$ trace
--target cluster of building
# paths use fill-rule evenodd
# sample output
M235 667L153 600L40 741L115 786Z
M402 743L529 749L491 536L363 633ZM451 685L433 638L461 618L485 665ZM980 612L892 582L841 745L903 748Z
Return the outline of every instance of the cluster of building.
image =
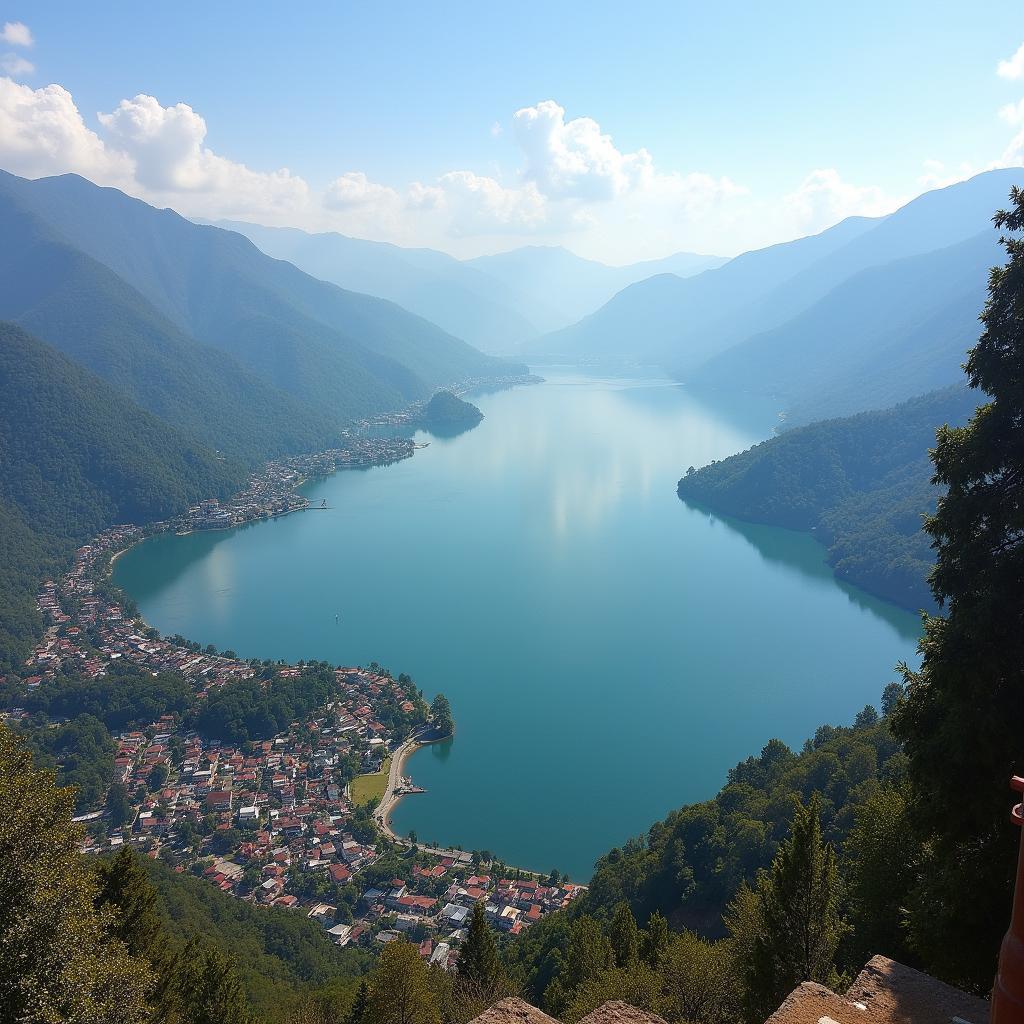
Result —
M97 852L129 843L184 870L200 874L227 894L263 905L294 909L321 923L336 944L381 944L403 935L418 943L422 955L435 964L454 965L472 905L481 900L495 929L515 935L548 912L562 908L580 892L579 886L514 872L515 878L490 877L468 852L425 848L379 864L394 848L394 838L382 833L367 810L353 806L348 785L355 774L380 771L400 740L382 719L415 727L425 721L426 709L412 682L358 668L336 668L331 698L311 716L266 741L234 745L203 737L172 714L114 737L118 745L112 782L125 786L125 820L112 821L110 807L81 816L88 827L88 849ZM119 525L77 550L72 567L61 579L45 581L37 600L47 628L29 661L26 683L30 690L56 678L62 670L94 678L108 673L115 662L130 662L151 672L176 672L192 683L198 702L226 684L267 674L264 667L160 636L126 612L108 581L110 559L150 531ZM300 667L277 664L271 680L300 675ZM325 462L290 469L292 473L329 471Z
M197 529L224 529L261 519L282 515L310 507L309 500L297 493L296 488L308 478L329 475L340 469L354 469L389 464L413 456L415 443L409 438L366 437L348 439L344 448L331 449L313 454L296 456L270 462L261 471L251 477L246 488L225 502L209 499L190 509L182 516L162 526L182 532Z

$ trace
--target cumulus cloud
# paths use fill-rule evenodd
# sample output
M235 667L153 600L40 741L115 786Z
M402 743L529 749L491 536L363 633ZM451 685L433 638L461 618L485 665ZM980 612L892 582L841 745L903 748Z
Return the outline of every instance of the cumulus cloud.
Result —
M206 196L225 213L274 208L296 209L307 200L309 189L305 181L284 168L271 172L256 172L242 164L218 155L203 145L208 130L205 120L184 102L165 108L152 96L141 94L131 99L123 100L113 112L97 115L111 146L127 155L133 162L135 179L143 189L157 194L180 193Z
M997 75L1002 78L1012 80L1017 80L1024 76L1024 44L1022 44L1013 55L1010 59L1000 60L997 66Z
M0 69L6 74L12 77L20 77L34 72L35 68L31 62L18 54L12 53L6 53L0 60Z
M571 198L585 200L608 200L624 194L648 179L653 172L653 160L645 148L632 153L623 153L616 148L610 135L603 133L598 123L590 117L578 117L566 122L564 108L551 99L533 106L520 109L513 116L514 135L526 158L525 179L534 183L540 192L551 198Z
M330 183L325 191L323 201L328 208L342 210L360 207L378 207L384 205L391 206L399 202L399 195L393 188L370 181L364 172L347 172Z
M124 186L130 183L132 176L131 162L125 154L109 151L102 140L86 126L69 92L57 84L35 89L0 77L0 165L16 174L33 177L70 172L78 173L100 183Z
M529 233L544 228L548 223L547 203L535 184L527 183L521 188L507 188L492 177L478 175L470 171L461 170L447 173L438 180L442 206L450 215L450 230L452 234L464 235L500 233Z
M34 42L30 29L23 22L6 22L0 32L0 41L12 46L31 47Z
M805 231L818 231L850 216L884 216L899 207L905 200L887 195L881 188L874 186L857 186L843 181L838 171L833 168L813 170L795 191L784 197L783 205L794 219L795 226Z

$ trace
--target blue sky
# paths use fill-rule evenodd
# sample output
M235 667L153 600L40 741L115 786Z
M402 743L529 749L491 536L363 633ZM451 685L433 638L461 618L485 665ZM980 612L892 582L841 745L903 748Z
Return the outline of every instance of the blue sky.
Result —
M0 44L0 166L29 176L73 170L194 216L225 216L434 246L464 256L531 243L560 245L613 263L689 249L726 254L819 229L851 213L880 214L927 188L1000 163L1020 163L1023 109L1005 109L1024 98L1024 61L996 73L1024 41L1024 17L1020 3L734 3L532 4L302 4L83 4L35 2L0 5L0 23L16 26Z

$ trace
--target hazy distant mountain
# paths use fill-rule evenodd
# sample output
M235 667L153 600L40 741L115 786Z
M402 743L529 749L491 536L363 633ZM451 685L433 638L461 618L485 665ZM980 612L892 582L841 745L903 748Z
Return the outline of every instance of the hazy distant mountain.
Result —
M997 233L989 227L965 242L925 254L903 258L855 273L806 310L776 329L760 333L716 356L687 378L692 387L775 395L787 412L786 425L883 407L961 380L966 350L976 341L979 330L978 318L985 301L989 268L1001 259Z
M313 276L351 290L390 300L434 323L485 352L500 354L513 351L519 344L539 333L530 321L522 298L494 279L444 253L424 248L408 249L391 244L349 237L338 233L310 233L290 228L275 228L234 221L216 221L216 226L243 234L270 256L288 261Z
M155 309L139 293L102 264L60 240L54 231L19 206L13 197L0 193L0 226L7 244L0 249L0 318L15 321L115 387L136 404L215 448L254 463L284 453L325 447L336 440L344 417L329 410L322 413L253 374L229 354L195 341ZM348 406L350 413L377 411L372 407ZM400 396L394 393L379 398L398 404Z
M727 263L724 257L679 253L662 259L615 267L579 257L561 247L530 246L467 261L468 265L483 272L523 298L529 319L542 331L556 330L574 322L596 310L623 288L650 277L667 273L686 278Z
M984 231L994 211L1006 202L1009 188L1023 177L1019 169L989 171L970 180L923 195L887 217L874 219L851 218L817 235L743 254L722 267L683 281L651 278L623 291L600 310L571 327L542 338L525 350L527 357L536 361L609 359L659 363L684 380L689 378L697 367L720 352L788 323L856 273L904 258L954 246ZM967 261L963 273L974 273L974 265Z
M946 422L956 426L968 421L980 396L961 384L921 396L889 409L815 423L791 431L686 475L679 483L678 493L685 501L738 519L811 531L826 546L836 575L880 596L914 610L934 605L925 579L935 557L921 528L921 515L933 511L939 492L932 484L928 449L934 446L936 429Z
M692 366L724 346L719 339L725 325L736 318L737 314L807 267L872 227L873 222L865 218L850 218L823 233L740 255L722 266L685 279L670 274L645 279L619 292L603 307L577 323L538 340L523 351L528 358L539 362L611 360L630 362L672 364L674 368ZM734 341L746 336L741 330L728 336Z
M504 374L522 369L484 355L425 320L392 303L345 290L311 277L288 263L270 258L237 233L191 223L169 210L159 211L114 189L100 188L73 174L31 181L1 174L0 192L16 197L22 208L38 216L74 247L101 262L138 291L176 325L197 340L226 351L260 377L325 411L349 405L393 404L396 394L403 401L427 396L438 387L468 377Z
M308 273L342 287L389 299L428 319L484 351L499 354L510 353L539 334L575 321L600 306L622 287L652 275L670 273L685 277L726 262L724 258L684 253L618 268L579 258L563 248L528 247L462 262L442 252L424 248L408 248L331 233L310 234L293 228L274 228L234 221L216 221L217 226L244 234L268 255L289 261Z

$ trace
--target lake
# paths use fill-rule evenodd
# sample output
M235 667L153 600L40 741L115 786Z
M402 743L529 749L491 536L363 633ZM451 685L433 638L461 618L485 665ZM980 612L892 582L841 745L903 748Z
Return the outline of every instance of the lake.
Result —
M719 519L680 502L674 486L687 467L722 458L771 435L775 409L758 400L711 404L658 377L601 379L565 369L541 369L546 383L472 397L486 416L478 427L453 439L434 438L409 461L365 471L349 471L306 485L305 494L330 506L225 532L158 536L118 560L115 581L133 595L152 626L249 657L380 664L412 675L428 697L447 694L458 726L455 740L418 751L408 768L427 793L405 799L393 815L397 832L414 829L421 841L491 850L510 863L588 879L594 860L679 805L714 795L730 767L776 737L798 747L821 723L848 724L864 703L877 703L900 658L914 661L919 619L834 580L821 547L808 535Z

